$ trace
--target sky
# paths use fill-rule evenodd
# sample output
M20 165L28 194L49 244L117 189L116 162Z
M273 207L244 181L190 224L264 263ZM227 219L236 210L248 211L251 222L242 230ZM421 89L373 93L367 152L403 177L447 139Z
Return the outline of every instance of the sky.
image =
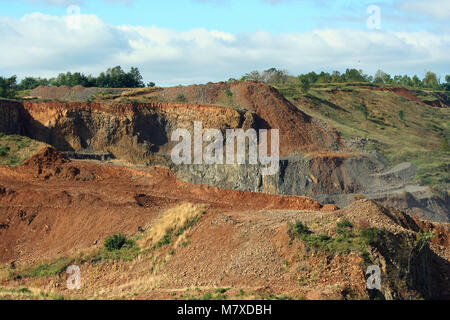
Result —
M133 66L138 67L147 83L151 81L161 85L195 84L239 78L244 74L253 70L263 70L273 67L286 70L292 75L314 71L343 71L347 68L363 69L365 73L374 74L379 68L391 74L423 75L429 70L438 74L443 80L450 70L450 0L380 0L376 1L352 0L119 0L0 0L0 76L17 75L19 79L29 76L50 78L67 71L96 75L110 67L119 65L127 71Z

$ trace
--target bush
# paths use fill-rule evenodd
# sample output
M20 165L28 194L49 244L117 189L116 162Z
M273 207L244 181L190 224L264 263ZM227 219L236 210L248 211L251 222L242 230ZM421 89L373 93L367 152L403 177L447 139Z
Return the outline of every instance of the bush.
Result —
M177 102L186 102L187 100L183 94L179 94L176 99Z
M373 245L377 242L378 238L378 229L374 228L369 228L371 229L362 230L360 234L364 241L366 245Z
M134 241L132 240L128 240L126 239L126 235L120 233L118 234L114 234L110 236L105 239L104 246L107 251L112 251L119 250L123 248L129 248L134 246Z
M8 146L0 145L0 156L2 157L7 156L10 150L10 148Z
M307 227L307 226L300 221L298 221L294 224L291 224L289 227L294 236L301 238L304 236L306 236L312 234L312 233Z

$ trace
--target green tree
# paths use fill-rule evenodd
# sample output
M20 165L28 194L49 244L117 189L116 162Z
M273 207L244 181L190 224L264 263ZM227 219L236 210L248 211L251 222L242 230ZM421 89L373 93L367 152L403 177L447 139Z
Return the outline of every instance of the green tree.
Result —
M259 71L255 70L244 75L241 79L243 81L261 81L263 80L262 76Z
M26 77L19 83L18 88L20 90L30 90L35 88L39 86L47 86L50 84L49 80L40 78L28 77Z
M422 82L417 75L414 75L412 79L413 85L413 86L418 88L422 87L423 83Z
M7 78L0 77L0 97L7 98L15 98L17 91L17 80L16 76L11 76L13 77Z
M128 74L130 82L129 84L131 88L138 88L143 87L145 86L143 80L143 78L140 72L137 67L132 67Z
M331 81L334 83L342 82L343 80L343 79L340 72L338 71L333 71L331 77Z
M424 86L430 88L436 88L439 86L439 82L438 78L436 74L430 71L428 71L425 76L424 80L423 81Z
M346 69L346 71L344 75L345 79L345 81L350 82L362 82L366 80L363 74L363 71L352 68L353 69Z
M303 92L303 93L307 93L309 90L311 86L310 80L306 77L300 77L299 79L300 83L300 87Z

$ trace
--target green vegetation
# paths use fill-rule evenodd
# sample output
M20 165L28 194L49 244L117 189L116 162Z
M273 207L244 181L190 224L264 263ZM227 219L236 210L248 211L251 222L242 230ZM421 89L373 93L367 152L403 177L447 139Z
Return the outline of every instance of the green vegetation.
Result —
M172 243L173 239L180 236L187 230L195 225L201 218L201 216L197 216L197 217L190 219L186 220L186 222L184 225L177 229L169 228L166 230L166 234L156 243L156 248L159 248L169 244Z
M115 234L108 237L107 238L104 243L104 249L88 253L82 253L69 257L61 257L54 260L38 263L40 264L29 265L9 270L9 278L11 279L32 278L54 276L61 274L71 265L80 265L86 263L98 263L104 261L114 260L131 261L137 257L140 251L139 247L134 240L128 239L122 234Z
M276 86L283 95L305 112L312 116L328 123L339 131L346 140L365 138L368 139L362 151L369 152L377 151L384 158L386 165L391 166L404 162L411 162L417 166L415 181L419 184L429 186L441 194L446 194L450 183L449 165L450 161L450 153L448 145L448 137L450 137L450 114L447 108L438 108L411 100L393 92L376 90L360 87L360 83L316 83L312 85L307 94L304 94L299 82L289 82ZM450 99L450 93L422 88L416 88L411 92L422 100L424 96L430 101L438 99ZM367 82L363 87L369 87Z
M186 98L183 94L179 94L176 98L176 102L184 103L188 101L187 100Z
M368 245L372 245L376 244L378 240L379 230L375 229L367 229L357 232L354 228L353 224L345 220L337 223L336 226L336 236L332 237L327 235L316 234L310 231L306 225L299 221L293 224L289 224L289 231L292 236L298 238L311 248L319 251L323 251L329 254L346 254L352 251L356 251L362 254L366 252L365 247Z
M0 98L5 98L12 99L16 97L17 93L17 91L16 76L12 76L14 77L6 78L0 77Z
M27 159L36 153L44 144L33 140L27 137L20 136L16 135L6 135L0 132L0 164L4 165L13 166L17 166L23 163Z
M123 248L130 248L134 246L135 245L135 241L127 239L125 235L120 233L118 234L114 234L106 238L104 242L104 246L107 251L111 251L120 250Z
M415 245L419 247L422 247L429 243L434 238L436 234L434 230L430 229L428 230L423 230L419 231L416 235L416 240Z
M129 72L124 72L120 66L117 66L112 68L108 68L106 72L102 72L96 77L78 72L73 72L61 73L55 78L46 79L46 78L25 77L19 84L16 84L16 77L14 77L7 79L0 78L0 97L11 98L15 96L14 94L4 95L1 89L4 85L2 81L5 80L13 90L31 90L39 86L72 86L81 85L85 87L118 88L140 88L145 87L142 76L137 67L132 67ZM155 86L155 82L151 82L147 85L150 87Z
M348 83L373 86L402 86L412 88L425 88L450 91L450 74L444 77L445 82L441 82L439 77L435 73L430 71L426 72L425 77L421 80L416 74L412 77L405 75L391 75L381 70L377 71L374 76L365 74L362 70L358 70L353 68L347 69L342 73L339 71L333 71L332 73L324 72L317 73L313 71L305 74L299 74L296 78L289 76L287 71L273 68L261 72L255 71L249 72L242 77L240 81L245 81L249 80L256 81L262 81L272 85L279 86L294 82L303 89L304 93L308 92L308 85L333 84L344 84Z

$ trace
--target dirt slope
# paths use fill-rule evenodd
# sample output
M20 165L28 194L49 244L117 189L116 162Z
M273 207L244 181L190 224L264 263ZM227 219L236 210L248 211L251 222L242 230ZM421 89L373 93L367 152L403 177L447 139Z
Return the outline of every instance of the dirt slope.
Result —
M143 171L113 166L102 166L69 160L48 147L41 153L33 157L18 168L0 167L0 208L0 235L2 242L0 249L0 262L16 261L35 261L73 252L80 249L90 247L94 241L101 241L109 234L120 232L134 234L139 226L144 226L150 223L161 210L181 202L206 203L223 210L242 209L307 209L320 210L321 206L318 202L309 198L269 195L238 191L226 191L211 187L190 185L177 180L169 170L160 168L153 168Z
M449 224L426 223L409 217L400 211L387 208L365 199L337 212L334 206L323 207L311 198L270 195L238 191L227 191L212 187L191 185L177 180L169 170L158 168L136 169L68 160L52 149L47 149L18 168L0 167L0 239L0 258L9 265L0 267L0 285L5 288L29 287L41 297L64 296L68 298L162 299L225 298L263 298L290 297L300 299L368 299L372 294L366 290L365 269L368 263L380 265L383 271L383 297L390 299L426 297L431 298L448 298L449 234ZM75 292L66 289L64 268L52 275L7 277L42 260L61 258L101 250L105 236L119 232L134 236L141 248L140 253L129 261L118 259L80 262L83 280L83 290ZM170 226L161 222L170 213L176 217L198 207L205 208L200 220L170 241L155 246L155 232L170 232ZM378 229L380 238L367 247L366 257L351 243L336 242L340 221L350 221L354 227L351 231L353 241L359 241L359 230ZM296 238L291 232L288 224L302 221L314 234L323 235L319 239L338 246L330 252L315 248L313 244ZM415 253L414 243L419 231L430 229L436 232L430 245ZM405 275L402 270L409 264L411 270ZM428 273L422 273L423 268L430 268Z

